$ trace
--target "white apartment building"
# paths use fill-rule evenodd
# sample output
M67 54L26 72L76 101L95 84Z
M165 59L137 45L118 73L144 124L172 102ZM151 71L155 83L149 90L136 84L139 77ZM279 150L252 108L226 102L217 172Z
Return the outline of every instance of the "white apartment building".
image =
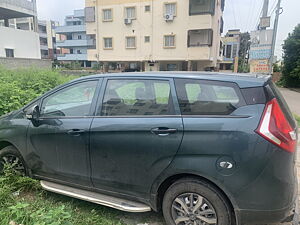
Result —
M39 59L41 59L40 44L38 31L37 19L36 0L0 0L0 57L9 58ZM30 18L31 23L27 23L26 28L18 27L16 21L20 18Z
M223 28L223 21L222 17L224 8L225 0L116 0L86 0L86 25L87 33L90 39L96 39L96 47L93 49L88 49L88 60L95 62L103 62L106 66L111 64L118 65L123 71L138 70L144 71L197 70L207 70L217 68L219 63L223 59L220 53L221 35Z
M75 10L73 15L66 16L65 21L65 26L60 26L55 28L56 34L61 35L61 40L57 41L56 46L59 48L61 48L62 54L57 57L58 61L67 62L80 62L83 67L90 67L92 63L88 61L87 53L87 49L95 44L92 41L87 39L86 30L84 9L79 10Z

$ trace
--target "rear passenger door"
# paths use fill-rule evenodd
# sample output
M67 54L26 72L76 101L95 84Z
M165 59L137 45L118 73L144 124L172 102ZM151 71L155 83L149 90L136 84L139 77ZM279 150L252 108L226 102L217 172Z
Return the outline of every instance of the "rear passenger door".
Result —
M179 151L176 158L179 160L183 160L192 156L189 160L189 165L204 176L216 176L232 174L235 170L241 166L242 162L247 166L247 156L251 154L256 142L256 135L248 135L253 134L258 125L259 117L257 118L258 107L252 107L247 105L237 84L230 82L209 81L194 79L176 79L175 83L184 124L184 137ZM223 168L220 162L227 162L233 164L228 168ZM186 165L175 160L174 165ZM235 185L233 181L231 185Z
M175 90L173 79L163 79L155 78L151 79L141 78L109 78L105 80L100 96L97 115L92 123L91 130L90 148L92 175L92 182L96 188L119 192L126 194L134 194L139 193L139 197L146 198L153 182L164 169L168 167L179 148L183 134L183 127L177 100L175 96Z

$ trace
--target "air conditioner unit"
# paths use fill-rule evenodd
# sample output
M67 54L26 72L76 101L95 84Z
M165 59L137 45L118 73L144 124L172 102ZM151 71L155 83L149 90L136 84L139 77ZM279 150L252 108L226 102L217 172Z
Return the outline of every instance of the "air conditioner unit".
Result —
M166 14L165 16L165 20L168 21L173 21L174 19L174 15L172 14Z
M124 18L124 23L127 25L132 24L132 19L126 18L125 20Z

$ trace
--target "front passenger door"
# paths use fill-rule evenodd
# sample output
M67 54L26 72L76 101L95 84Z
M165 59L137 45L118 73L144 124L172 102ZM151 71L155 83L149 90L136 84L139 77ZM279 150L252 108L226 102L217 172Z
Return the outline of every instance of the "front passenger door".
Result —
M89 157L88 149L89 145L89 131L92 120L94 105L97 95L99 80L94 80L82 81L65 87L43 98L40 107L41 113L38 125L30 124L28 131L28 150L31 151L31 160L33 171L36 175L43 177L52 178L70 183L75 183L81 185L90 186Z

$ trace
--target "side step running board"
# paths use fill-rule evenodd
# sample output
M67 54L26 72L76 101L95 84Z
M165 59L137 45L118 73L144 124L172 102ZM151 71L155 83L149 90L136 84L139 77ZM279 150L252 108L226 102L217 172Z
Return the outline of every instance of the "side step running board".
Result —
M127 200L122 199L115 197L105 195L89 191L79 189L51 182L45 181L41 181L41 184L42 188L48 191L68 196L87 201L101 205L117 209L122 211L131 212L147 212L151 211L151 208L145 204Z

